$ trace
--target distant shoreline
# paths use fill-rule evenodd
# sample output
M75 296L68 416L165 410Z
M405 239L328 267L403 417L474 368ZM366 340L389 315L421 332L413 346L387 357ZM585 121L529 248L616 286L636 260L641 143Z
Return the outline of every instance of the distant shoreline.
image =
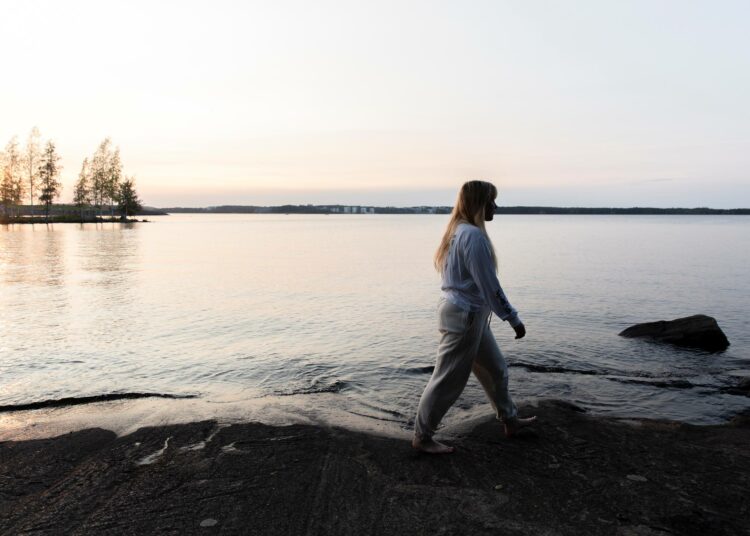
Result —
M419 206L405 207L350 205L290 205L268 206L238 205L224 205L208 207L168 207L164 208L144 207L135 216L167 216L171 214L276 214L361 215L384 214L446 215L451 213L452 206ZM704 207L694 208L665 208L643 207L618 208L598 207L574 207L505 206L497 208L495 214L500 215L727 215L750 216L750 208L714 209ZM90 213L81 218L79 212L69 205L54 206L47 220L39 214L30 215L27 207L20 207L20 214L12 218L0 213L0 225L28 224L87 223L123 223L148 222L149 220L128 219L123 220L118 216L97 216Z
M386 207L358 205L296 205L262 206L225 205L208 207L172 207L152 209L161 213L173 214L184 213L211 214L449 214L453 207L445 206ZM620 208L592 207L552 207L530 206L516 206L512 207L498 207L495 213L499 215L750 215L750 208L723 209L699 208L662 208L642 207Z

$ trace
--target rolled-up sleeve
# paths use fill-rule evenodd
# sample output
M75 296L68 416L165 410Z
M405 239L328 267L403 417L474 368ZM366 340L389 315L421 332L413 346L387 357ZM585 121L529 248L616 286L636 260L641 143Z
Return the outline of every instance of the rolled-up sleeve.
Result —
M487 239L483 235L478 229L476 232L467 233L465 244L465 257L466 266L480 292L491 309L502 320L507 321L514 327L522 323L518 314L508 300L501 286L495 271L495 266Z

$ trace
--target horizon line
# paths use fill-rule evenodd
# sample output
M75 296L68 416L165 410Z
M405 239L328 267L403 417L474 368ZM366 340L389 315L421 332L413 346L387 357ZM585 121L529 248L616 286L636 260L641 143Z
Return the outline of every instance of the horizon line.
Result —
M321 204L303 203L283 203L279 204L264 204L260 205L244 204L222 204L202 206L174 205L162 206L144 205L144 208L152 208L164 210L168 208L177 209L196 209L204 210L222 208L254 208L305 207L317 208L336 207L352 207L394 209L426 208L453 209L453 205L437 205L423 204L401 205L387 205L352 203L325 203ZM684 207L677 206L663 207L636 205L624 207L618 207L598 205L593 206L571 205L497 205L498 209L559 209L573 210L577 209L584 210L700 210L723 211L750 211L750 207L716 208L706 206Z

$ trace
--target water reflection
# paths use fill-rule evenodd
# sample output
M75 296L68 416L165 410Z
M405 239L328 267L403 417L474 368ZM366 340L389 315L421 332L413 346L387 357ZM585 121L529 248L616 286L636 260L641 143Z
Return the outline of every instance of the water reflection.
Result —
M42 264L43 273L39 274L41 282L46 285L59 286L63 285L65 281L66 268L65 247L65 233L57 229L51 225L47 225L44 243L44 262Z
M70 327L70 289L67 284L68 280L67 237L64 229L46 225L15 225L0 232L0 260L2 288L0 294L0 322L2 329L0 344L3 365L2 378L10 384L9 390L27 391L34 388L28 383L47 367L45 360L59 348L65 346Z
M79 244L79 257L83 270L94 273L106 274L96 283L102 285L118 284L119 275L132 270L133 264L137 262L138 242L138 229L131 224L91 224L83 227Z
M11 284L21 284L59 286L65 284L66 264L66 233L55 226L49 225L15 225L13 226L4 226L0 234L0 276L3 282Z
M0 334L0 397L12 402L62 397L83 392L89 394L117 390L117 370L132 368L132 363L125 364L117 358L117 354L129 354L128 345L134 333L143 332L143 318L133 315L138 301L138 285L134 277L139 262L138 228L131 225L56 225L17 226L0 232L0 323L2 327Z
M139 290L136 277L141 265L139 250L139 228L132 224L87 224L78 233L77 259L80 273L80 282L79 293L86 301L80 305L89 312L81 317L81 322L100 343L125 344L130 333L136 332L141 320L133 314L138 306Z
M56 225L54 229L0 229L0 405L69 396L94 396L118 391L201 394L208 402L257 396L314 399L325 394L337 407L373 419L409 421L433 364L436 349L435 306L440 285L430 260L445 217L346 217L251 215L250 216L170 216L152 224ZM750 234L744 220L726 220L723 236L732 237L729 246L712 252L723 260L720 264L684 254L691 244L709 242L714 228L695 225L690 237L677 233L690 218L503 217L490 232L501 255L501 274L530 329L527 339L514 341L512 331L496 318L493 330L511 365L514 394L521 400L536 396L559 396L600 412L715 420L737 407L750 405L747 398L714 395L724 385L726 370L746 369L750 345L744 272L750 262ZM645 319L673 318L687 312L712 312L725 328L733 346L717 360L624 340L616 336L626 326ZM470 408L486 401L482 390L474 381L456 407ZM651 241L622 248L628 236L651 236ZM709 387L671 389L687 383ZM611 378L637 379L640 383L622 382Z

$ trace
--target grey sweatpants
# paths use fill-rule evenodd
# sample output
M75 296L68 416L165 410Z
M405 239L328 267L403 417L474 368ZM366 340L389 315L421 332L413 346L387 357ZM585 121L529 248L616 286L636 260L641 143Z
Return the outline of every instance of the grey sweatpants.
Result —
M445 414L461 394L472 370L481 383L496 413L498 419L507 419L516 417L517 409L508 391L508 368L488 324L489 308L473 313L465 311L449 301L441 298L438 308L440 338L435 369L420 399L415 422L415 435L421 439L431 438Z

